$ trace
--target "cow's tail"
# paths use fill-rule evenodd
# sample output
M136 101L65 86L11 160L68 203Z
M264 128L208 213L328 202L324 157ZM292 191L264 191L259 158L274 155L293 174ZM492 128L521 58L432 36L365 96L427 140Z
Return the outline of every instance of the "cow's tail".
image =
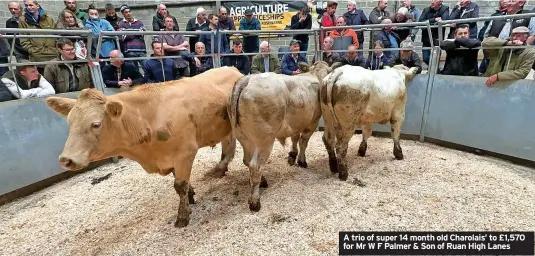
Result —
M335 114L333 103L333 99L332 95L333 93L333 89L337 81L342 74L342 70L338 68L328 75L324 81L326 88L325 92L327 101L326 104L330 112L332 117L335 124L334 126L337 130L339 123L338 119Z
M229 102L229 107L228 111L229 115L231 118L231 123L233 128L237 127L239 124L239 99L243 90L248 84L249 80L249 76L243 76L237 80L230 95Z

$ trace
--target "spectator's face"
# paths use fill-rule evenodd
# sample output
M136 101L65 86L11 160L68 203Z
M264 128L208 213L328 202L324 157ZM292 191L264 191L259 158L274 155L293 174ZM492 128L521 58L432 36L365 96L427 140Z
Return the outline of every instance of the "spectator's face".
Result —
M520 9L524 6L525 2L525 0L509 0L507 6L508 11L515 11Z
M158 10L158 13L164 17L166 17L168 14L167 8L164 6L160 6Z
M233 52L236 53L241 53L242 51L243 46L241 43L237 45L233 44L232 49L233 47Z
M433 0L430 7L434 9L437 9L442 4L442 0Z
M129 20L132 19L132 14L130 9L126 9L122 11L122 13L125 19Z
M75 11L76 9L76 1L74 0L66 0L65 3L65 5L68 10Z
M337 6L336 5L332 5L334 6L328 7L327 12L330 16L331 15L335 13L336 11Z
M219 25L218 24L218 20L219 21L218 17L214 15L210 21L211 24L215 26Z
M338 17L336 20L336 26L345 26L346 24L346 23L343 17Z
M174 22L172 18L165 18L165 23L164 21L166 29L166 30L171 31L173 30L174 26Z
M383 11L384 10L388 7L388 0L379 0L379 1L378 5L379 9Z
M405 15L401 13L397 13L396 15L396 19L399 23L400 22L405 20Z
M164 55L163 52L163 48L161 43L154 43L153 45L153 49L154 55L158 56L162 56Z
M70 45L66 44L67 45L64 45L60 51L62 55L65 60L74 60L75 58L75 50L73 46L74 45Z
M298 43L295 43L293 44L289 47L291 52L298 52L300 49L300 47Z
M412 51L410 50L400 50L400 58L405 61L409 60L410 56Z
M110 9L112 10L106 10L106 15L112 17L110 16L115 16L115 9Z
M376 45L375 48L375 55L377 56L381 56L383 52L383 48L379 45Z
M348 11L351 12L356 9L356 5L355 5L351 3L350 2L347 6Z
M323 44L325 50L331 50L333 45L333 42L329 39L325 38L327 39L324 39Z
M204 21L206 18L206 12L204 11L200 13L199 13L197 17L198 17L199 20Z
M348 57L350 60L354 60L357 56L356 48L354 47L349 47L348 50L348 54L347 52Z
M98 19L99 15L97 10L96 10L93 9L89 10L88 14L89 18L96 19Z
M37 13L38 11L39 6L32 1L29 1L25 3L26 8L28 8L29 12L33 14Z
M270 45L266 45L262 47L261 46L260 52L261 50L262 55L265 57L269 56L270 50L271 50L269 46Z
M220 9L220 12L219 12L221 20L226 20L227 16L227 10L225 9Z
M460 2L460 6L463 7L465 7L469 5L471 1L472 0L461 0Z
M200 44L196 44L195 49L195 53L199 55L204 55L205 53L205 45L201 43Z
M120 68L122 64L125 61L118 59L117 59L119 55L120 54L115 51L117 50L113 51L109 54L110 60L110 64L114 66Z
M64 21L66 25L70 26L74 26L76 22L75 23L75 19L74 17L71 13L65 12L64 13Z
M39 75L38 71L36 67L27 67L19 73L23 76L26 81L33 81L38 79Z
M20 16L22 13L21 6L17 3L12 2L8 3L9 12L14 16Z
M455 38L469 38L469 29L467 28L459 28L456 33L455 36Z
M515 33L511 35L511 40L517 40L521 41L525 43L529 36L527 33Z
M247 21L250 22L252 20L253 16L254 15L247 15L245 16Z
M409 0L405 0L401 1L401 7L404 7L409 8L411 3L411 1Z

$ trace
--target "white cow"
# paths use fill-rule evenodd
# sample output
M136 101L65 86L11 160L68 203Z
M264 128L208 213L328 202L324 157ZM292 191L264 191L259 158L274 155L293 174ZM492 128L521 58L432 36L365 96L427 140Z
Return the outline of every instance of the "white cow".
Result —
M293 147L289 153L288 161L291 165L295 164L296 158L298 166L307 167L305 152L309 139L316 129L321 115L321 108L319 102L319 90L322 79L333 69L325 62L319 61L310 67L304 63L300 63L300 68L304 73L293 76L271 73L267 73L248 75L238 80L229 98L229 107L228 111L234 133L244 150L243 163L249 167L250 173L251 195L249 199L249 208L253 211L259 211L261 207L259 187L267 187L267 183L259 169L268 160L276 138L284 145L286 138L291 137ZM297 144L298 140L300 149L298 156Z
M367 148L367 140L372 132L372 123L384 124L390 121L394 147L393 151L395 158L399 160L403 159L403 155L399 140L400 131L405 117L405 108L407 99L406 86L406 80L413 78L417 70L416 66L410 69L402 65L398 65L393 68L387 67L381 70L370 70L355 66L345 65L338 68L324 78L321 89L321 105L325 126L323 141L328 152L330 170L334 173L338 173L341 180L346 180L348 175L346 158L348 143L359 125L362 129L363 138L358 151L359 156L364 156Z

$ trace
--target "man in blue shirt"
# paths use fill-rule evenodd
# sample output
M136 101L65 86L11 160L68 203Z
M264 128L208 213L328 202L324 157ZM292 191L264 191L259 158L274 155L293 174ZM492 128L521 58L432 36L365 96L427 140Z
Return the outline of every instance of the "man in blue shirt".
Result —
M281 70L283 74L290 75L296 75L301 73L302 72L299 68L298 62L306 62L305 58L303 56L299 54L300 45L301 41L294 39L293 38L290 42L289 48L291 52L291 53L284 54L281 61Z

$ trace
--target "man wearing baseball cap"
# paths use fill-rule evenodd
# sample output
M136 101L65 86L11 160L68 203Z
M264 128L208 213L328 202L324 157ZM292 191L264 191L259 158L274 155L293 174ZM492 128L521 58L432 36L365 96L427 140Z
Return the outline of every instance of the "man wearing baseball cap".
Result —
M283 74L290 75L296 75L301 73L301 70L299 68L299 62L305 62L306 64L306 60L301 54L297 53L299 52L301 42L299 40L293 39L290 41L289 48L291 52L292 53L287 53L283 55L281 62L281 71Z
M535 60L535 51L532 47L513 49L485 49L490 47L515 46L522 46L527 47L526 42L529 36L530 30L524 26L519 26L512 30L510 38L506 39L502 39L494 37L488 37L482 42L484 54L489 57L490 61L487 69L483 76L489 77L486 82L486 86L490 86L497 81L504 81L521 79L525 79L531 70Z

